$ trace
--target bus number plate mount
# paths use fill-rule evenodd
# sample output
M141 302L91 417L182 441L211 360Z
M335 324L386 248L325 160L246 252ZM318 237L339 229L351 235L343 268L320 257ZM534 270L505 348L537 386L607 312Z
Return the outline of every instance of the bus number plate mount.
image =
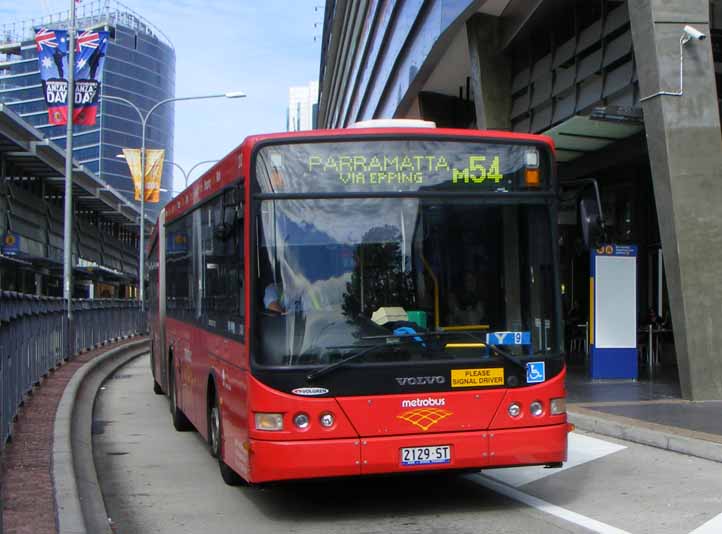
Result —
M401 448L401 465L408 466L434 464L445 464L451 462L451 447L448 445L442 445L438 446L416 447Z

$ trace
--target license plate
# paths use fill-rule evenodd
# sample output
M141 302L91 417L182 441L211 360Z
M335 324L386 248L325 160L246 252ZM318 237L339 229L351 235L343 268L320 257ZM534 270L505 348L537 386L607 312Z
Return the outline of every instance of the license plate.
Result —
M441 446L415 447L401 448L401 465L415 465L438 464L450 463L451 459L451 450L449 445Z

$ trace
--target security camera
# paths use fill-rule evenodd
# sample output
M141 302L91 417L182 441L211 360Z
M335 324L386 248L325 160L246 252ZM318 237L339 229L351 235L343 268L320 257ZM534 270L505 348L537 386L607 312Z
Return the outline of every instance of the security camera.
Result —
M686 25L683 30L687 40L693 39L694 40L704 40L707 36L692 26Z

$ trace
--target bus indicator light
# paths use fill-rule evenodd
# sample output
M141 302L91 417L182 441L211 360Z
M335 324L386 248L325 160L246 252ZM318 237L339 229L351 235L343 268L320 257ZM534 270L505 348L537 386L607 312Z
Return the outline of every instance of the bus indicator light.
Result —
M303 413L299 413L294 416L293 420L296 427L303 430L309 427L310 420L307 414Z
M550 411L551 415L560 415L566 413L566 398L553 398L550 403Z
M323 413L320 417L320 423L323 427L328 428L332 427L334 425L335 421L333 414L326 412L328 413Z
M255 426L256 430L271 431L278 431L283 430L283 419L282 414L274 413L255 413Z
M527 168L539 168L539 155L538 151L534 150L528 150L525 155L525 162Z
M521 414L521 408L519 404L515 402L515 403L510 404L508 407L508 412L511 417L515 418L520 416Z
M541 185L540 174L539 169L526 168L525 173L525 185L529 187L538 187Z
M538 417L542 415L543 415L544 410L543 408L543 404L539 401L535 401L530 404L529 409L532 416Z

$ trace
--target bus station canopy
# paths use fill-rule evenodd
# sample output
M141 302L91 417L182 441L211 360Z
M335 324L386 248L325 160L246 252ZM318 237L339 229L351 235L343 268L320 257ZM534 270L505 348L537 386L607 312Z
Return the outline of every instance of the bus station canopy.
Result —
M52 141L45 139L40 131L26 123L21 117L9 109L6 104L0 103L0 179L4 180L8 177L23 177L39 179L45 181L47 194L64 195L65 150ZM73 180L73 195L78 210L89 210L99 212L105 219L127 226L138 226L140 218L139 207L133 203L107 183L85 167L74 161ZM155 222L146 214L146 228L151 228Z

